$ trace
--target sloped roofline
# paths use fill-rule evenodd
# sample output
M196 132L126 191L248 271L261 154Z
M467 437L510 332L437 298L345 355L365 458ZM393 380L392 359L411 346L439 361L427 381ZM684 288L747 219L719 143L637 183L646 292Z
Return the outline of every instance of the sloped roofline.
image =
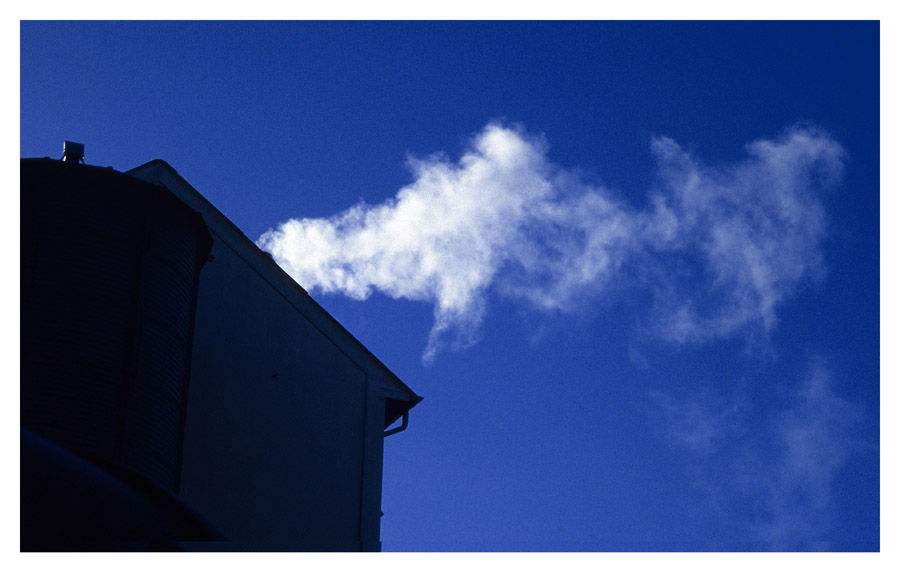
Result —
M126 175L165 187L190 207L200 213L209 229L227 244L259 275L294 306L297 311L305 317L367 373L370 380L388 400L386 407L385 428L399 419L423 399L414 392L345 328L310 296L308 292L282 269L269 254L263 251L170 165L162 159L155 159L125 172Z

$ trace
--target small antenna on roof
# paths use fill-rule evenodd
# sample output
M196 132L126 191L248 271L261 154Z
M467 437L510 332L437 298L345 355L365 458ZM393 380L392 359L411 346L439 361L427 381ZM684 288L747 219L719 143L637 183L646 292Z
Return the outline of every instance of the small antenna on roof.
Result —
M63 161L69 163L84 163L84 144L68 141L64 141L64 150Z

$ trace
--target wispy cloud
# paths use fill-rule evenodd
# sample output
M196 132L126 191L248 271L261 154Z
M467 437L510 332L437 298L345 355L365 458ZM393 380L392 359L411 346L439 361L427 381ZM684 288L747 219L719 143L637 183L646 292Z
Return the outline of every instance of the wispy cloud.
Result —
M845 153L837 143L815 128L791 128L779 140L760 140L747 146L748 158L735 165L713 168L705 165L667 138L656 139L652 146L660 167L661 190L654 195L655 208L644 231L651 247L658 254L665 277L676 278L655 282L657 311L656 332L664 338L680 342L727 336L751 324L766 332L776 324L776 307L791 294L802 280L819 276L823 271L821 245L826 229L826 218L820 194L823 189L833 186L840 177Z
M788 549L798 542L808 542L816 549L827 549L827 534L831 521L831 484L836 472L843 466L849 455L862 446L851 438L863 415L862 406L846 401L834 393L830 374L821 363L816 363L800 391L795 405L776 418L774 425L780 455L779 462L767 479L760 483L770 505L770 515L756 527L757 535L775 550Z
M833 522L832 485L835 476L852 454L864 447L853 439L864 414L862 405L847 401L835 393L831 374L821 361L816 361L788 407L769 415L761 426L748 424L755 407L746 398L709 392L679 399L666 392L656 391L651 394L655 407L651 414L663 436L673 446L689 454L698 478L697 483L720 509L723 518L743 525L744 540L735 542L734 550L752 550L759 544L770 550L828 550L830 529Z
M434 322L424 356L432 359L443 347L461 348L476 342L490 293L514 299L539 310L566 311L578 308L578 302L601 295L612 281L632 280L655 295L648 321L652 335L676 342L693 342L731 335L752 324L767 332L776 322L776 308L802 280L821 271L821 242L826 222L817 191L839 177L843 154L839 144L813 128L793 128L777 140L751 143L746 161L713 170L664 137L651 143L660 167L660 187L652 192L652 208L639 211L605 188L590 184L549 160L547 142L518 128L491 123L472 139L469 147L456 162L443 155L408 160L414 180L390 200L374 206L361 203L328 219L291 219L266 232L257 243L306 289L364 299L375 289L389 296L434 304Z
M656 409L651 413L658 426L665 429L663 436L673 446L681 448L698 457L706 459L726 448L730 440L741 431L740 412L743 407L741 401L724 399L707 392L695 396L680 400L660 390L654 390L649 393Z

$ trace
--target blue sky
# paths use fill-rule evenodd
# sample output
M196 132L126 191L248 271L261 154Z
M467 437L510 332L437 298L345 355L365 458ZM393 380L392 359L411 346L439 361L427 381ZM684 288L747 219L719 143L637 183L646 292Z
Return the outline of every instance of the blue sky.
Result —
M601 551L808 550L875 551L880 550L879 24L871 22L527 22L472 23L234 22L22 22L20 29L20 156L60 157L64 139L86 143L86 163L124 170L163 158L287 270L425 401L412 410L409 430L386 439L381 540L386 551Z

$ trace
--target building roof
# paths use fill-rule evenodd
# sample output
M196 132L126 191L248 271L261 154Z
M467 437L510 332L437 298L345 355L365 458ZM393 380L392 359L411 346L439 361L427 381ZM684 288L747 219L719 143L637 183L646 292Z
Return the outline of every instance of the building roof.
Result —
M385 412L385 429L403 416L414 406L422 400L373 354L312 298L308 292L275 263L271 255L263 251L165 161L156 159L124 173L129 176L165 187L188 206L200 213L214 237L224 242L233 250L258 274L287 300L301 314L344 351L346 355L368 374L370 384L374 384L386 399Z

